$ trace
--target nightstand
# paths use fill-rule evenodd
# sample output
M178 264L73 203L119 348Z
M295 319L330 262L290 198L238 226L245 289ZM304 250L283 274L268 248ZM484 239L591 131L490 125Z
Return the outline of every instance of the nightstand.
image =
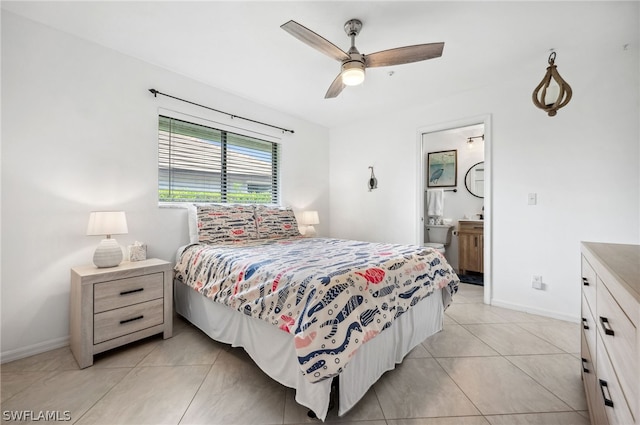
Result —
M92 365L94 355L155 334L162 333L164 339L172 337L172 313L173 303L172 280L173 272L171 263L158 259L150 259L137 262L124 262L118 266L110 268L98 268L92 265L71 268L70 315L70 347L81 369Z

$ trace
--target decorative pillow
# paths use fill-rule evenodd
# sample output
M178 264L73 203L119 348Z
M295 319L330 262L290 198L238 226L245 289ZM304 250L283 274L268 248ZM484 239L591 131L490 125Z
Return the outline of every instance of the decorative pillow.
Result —
M237 242L258 238L254 212L254 207L251 205L238 205L214 204L216 205L197 206L198 230L198 242L214 244L212 243L233 241Z
M258 238L270 238L281 237L300 236L297 222L293 211L290 207L286 207L263 205L256 205L255 212L258 234Z

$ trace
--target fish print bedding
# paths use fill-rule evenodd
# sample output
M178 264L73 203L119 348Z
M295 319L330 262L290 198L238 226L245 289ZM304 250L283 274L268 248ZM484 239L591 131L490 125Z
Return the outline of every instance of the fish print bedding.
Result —
M196 244L186 247L175 267L177 278L205 296L250 316L266 321L286 332L291 333L302 372L310 382L316 382L339 374L360 346L387 328L403 313L437 289L444 288L452 295L457 291L459 281L457 275L439 252L425 247L323 238L287 238L283 239L265 239L236 243L210 245Z

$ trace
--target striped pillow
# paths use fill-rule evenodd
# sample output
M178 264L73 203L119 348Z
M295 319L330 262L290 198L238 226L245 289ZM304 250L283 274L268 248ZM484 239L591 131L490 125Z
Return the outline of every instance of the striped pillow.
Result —
M213 205L197 206L198 242L212 245L219 242L239 242L258 238L253 205L219 204L211 204Z
M293 211L290 207L286 207L263 205L256 205L255 212L258 234L258 238L270 238L285 237L300 236L297 222Z

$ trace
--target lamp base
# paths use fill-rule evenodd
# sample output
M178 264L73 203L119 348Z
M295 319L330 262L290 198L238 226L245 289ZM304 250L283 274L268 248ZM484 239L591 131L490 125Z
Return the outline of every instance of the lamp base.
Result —
M307 237L315 237L317 234L316 230L313 225L308 225L305 230L304 236Z
M122 262L123 258L122 250L116 240L112 238L102 240L96 249L93 258L94 265L99 268L106 268L118 266Z

